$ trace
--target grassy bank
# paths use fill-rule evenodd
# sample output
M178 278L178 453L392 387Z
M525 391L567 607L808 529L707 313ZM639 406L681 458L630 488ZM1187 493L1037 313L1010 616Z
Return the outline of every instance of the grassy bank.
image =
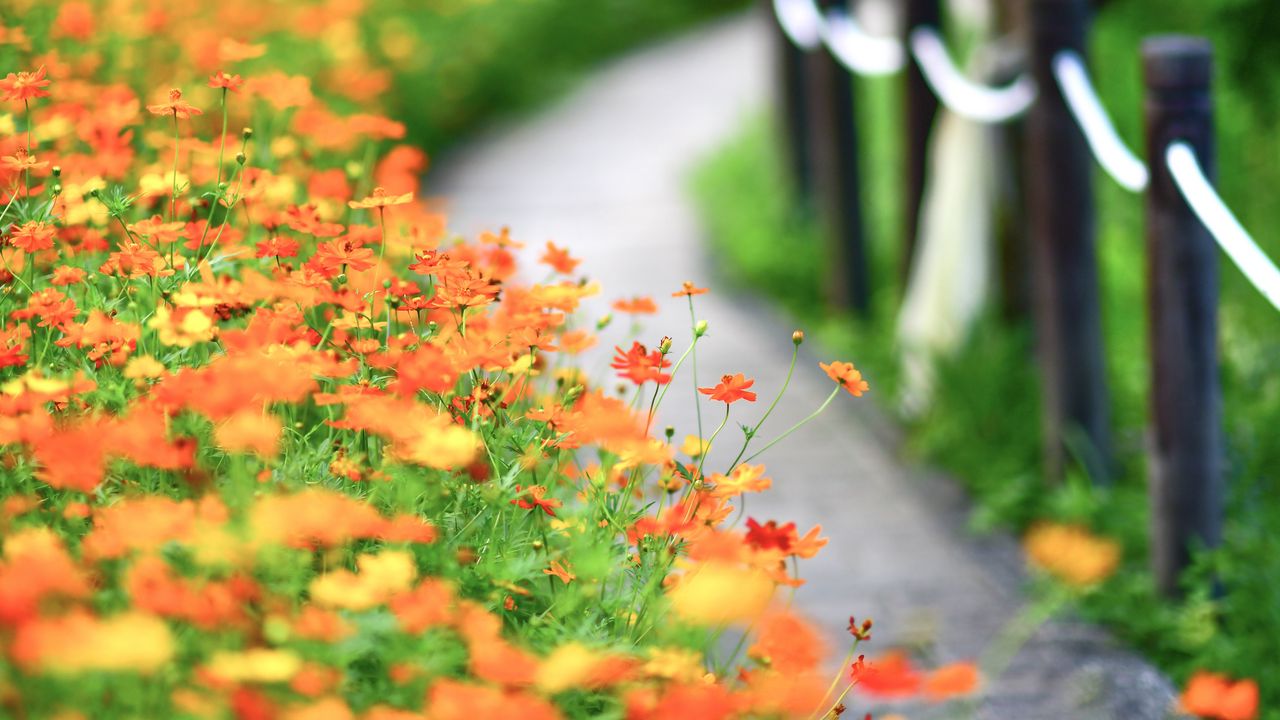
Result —
M412 142L434 153L454 142L484 121L525 110L565 91L586 69L631 47L747 5L748 0L504 0L500 2L469 0L382 0L388 11L372 16L363 30L378 40L385 65L393 68L391 114L407 122Z
M1018 531L1042 516L1088 523L1125 543L1127 567L1084 608L1180 678L1201 667L1259 679L1267 706L1280 705L1280 662L1274 657L1274 639L1280 636L1280 542L1270 528L1280 527L1280 443L1269 430L1280 423L1279 315L1223 259L1221 320L1224 400L1229 441L1231 497L1224 546L1204 555L1186 578L1187 600L1175 603L1158 599L1145 565L1147 516L1143 446L1149 373L1145 342L1142 200L1099 178L1099 248L1113 428L1121 470L1114 488L1097 491L1081 476L1050 490L1042 479L1037 375L1031 359L1030 327L1001 320L994 311L978 323L963 350L939 366L937 401L925 416L907 420L911 452L962 477L975 500L974 529L1005 527ZM774 131L766 120L755 120L743 134L704 164L694 183L725 272L743 284L771 295L838 349L861 361L883 404L891 407L901 380L892 338L900 289L897 278L900 197L897 99L894 80L859 83L865 194L876 290L874 315L867 322L824 311L818 284L823 263L819 228L789 193ZM1259 190L1280 182L1280 146L1271 131L1274 103L1259 96L1256 82L1232 74L1239 48L1230 42L1230 28L1213 9L1178 1L1161 10L1167 30L1216 27L1221 55L1218 101L1223 194L1260 239L1280 239L1273 194ZM1132 3L1117 3L1098 22L1095 41L1100 90L1124 137L1141 147L1138 44L1151 28L1150 12ZM1227 592L1214 598L1207 578L1216 575ZM1270 243L1269 252L1280 256L1280 244Z

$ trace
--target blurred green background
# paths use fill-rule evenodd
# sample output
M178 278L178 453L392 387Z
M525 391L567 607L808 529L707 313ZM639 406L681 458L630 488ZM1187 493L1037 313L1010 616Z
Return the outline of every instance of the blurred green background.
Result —
M435 154L492 118L520 112L563 92L585 69L632 46L700 21L749 4L749 0L382 0L379 13L370 17L368 30L375 33L388 65L395 68L394 91L388 99L388 114L409 124L409 141ZM411 47L413 51L400 58L396 50Z
M936 403L926 416L907 420L911 452L962 477L975 501L972 525L979 531L1000 527L1019 530L1041 516L1087 523L1125 542L1127 568L1085 603L1084 614L1103 621L1182 680L1197 667L1257 678L1263 688L1265 706L1280 707L1280 437L1280 316L1224 257L1220 262L1222 375L1229 450L1231 496L1225 540L1219 552L1203 553L1185 579L1187 597L1178 603L1158 599L1146 566L1147 508L1143 451L1149 371L1146 344L1142 200L1098 173L1099 248L1113 431L1120 458L1120 478L1113 488L1097 491L1084 477L1072 476L1063 486L1048 490L1042 476L1038 381L1031 355L1031 328L1003 320L993 307L977 326L962 351L939 367ZM874 313L867 322L825 310L819 281L824 265L819 225L784 188L790 187L773 118L756 118L735 140L703 164L693 181L714 245L731 280L772 295L829 343L863 366L882 405L891 406L901 382L893 332L902 290L898 271L902 217L900 78L857 81L864 207L876 285ZM1280 2L1266 0L1110 0L1098 14L1091 37L1091 65L1098 91L1130 147L1143 148L1139 43L1148 35L1167 32L1208 35L1216 48L1216 92L1221 194L1272 257L1280 257L1280 220L1274 188L1280 186L1280 140L1275 131L1280 115ZM1209 577L1219 577L1226 593L1215 597Z

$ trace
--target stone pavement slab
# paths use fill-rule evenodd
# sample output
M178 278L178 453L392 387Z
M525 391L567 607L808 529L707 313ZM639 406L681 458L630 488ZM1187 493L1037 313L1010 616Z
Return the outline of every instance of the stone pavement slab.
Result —
M724 21L626 57L599 70L575 92L542 113L492 130L444 160L428 179L428 193L446 197L453 230L469 235L508 224L532 261L548 239L586 259L583 269L606 288L592 309L603 315L610 300L635 295L655 296L663 312L646 322L641 339L654 346L663 334L673 335L677 356L688 343L688 306L668 296L688 279L713 289L697 299L699 317L709 322L710 334L699 346L698 369L703 386L729 371L755 377L762 402L772 398L785 375L792 348L789 323L760 301L721 287L696 211L685 191L690 168L733 134L744 118L769 102L771 34L763 12ZM1023 561L1016 543L1007 536L974 537L966 532L967 501L952 480L902 462L894 429L876 412L874 392L859 401L842 394L828 413L764 455L775 489L749 501L748 514L763 519L794 520L802 530L820 523L832 541L825 551L800 567L808 582L795 601L831 637L835 658L842 656L848 616L873 617L877 626L869 653L897 644L924 646L935 663L975 658L1023 604ZM987 687L973 717L1014 720L1089 718L1134 720L1167 717L1173 693L1166 680L1094 627L1059 621L1046 627L1018 655L1008 672ZM812 412L833 388L816 363L830 359L807 343L788 393L761 434L765 440ZM679 438L698 431L688 378L678 378L657 422L676 426ZM730 426L707 465L726 464L739 433ZM911 718L948 716L943 708L901 708ZM874 705L856 695L850 711L858 717ZM716 410L704 411L705 434L721 419ZM753 407L738 418L751 422L763 408ZM604 343L623 342L617 326ZM603 371L607 356L602 352L593 362Z

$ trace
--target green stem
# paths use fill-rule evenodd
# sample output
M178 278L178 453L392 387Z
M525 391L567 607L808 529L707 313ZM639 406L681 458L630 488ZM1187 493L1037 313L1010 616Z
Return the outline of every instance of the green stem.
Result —
M749 462L763 453L779 442L783 440L804 425L815 418L823 412L834 399L841 389L838 385L817 410L791 427L779 436L767 444L762 448L747 458L744 462Z
M727 473L732 473L746 451L749 445L778 404L788 388L798 359L798 346L793 346L793 352L788 371L779 392L765 413L744 440L744 444L738 454L728 468Z

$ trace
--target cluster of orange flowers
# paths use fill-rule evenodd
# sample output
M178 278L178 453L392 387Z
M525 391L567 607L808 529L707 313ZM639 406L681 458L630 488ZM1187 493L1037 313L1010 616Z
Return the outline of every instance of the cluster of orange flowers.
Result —
M865 662L845 663L828 686L819 635L774 596L803 582L787 565L814 556L827 542L817 526L802 533L791 523L732 520L743 495L771 487L763 466L743 462L704 472L711 437L686 452L651 434L658 397L679 371L669 337L652 349L627 336L613 365L636 393L620 396L595 386L577 366L608 324L581 327L575 313L599 289L579 273L580 260L551 242L540 257L554 279L527 284L517 272L521 245L506 229L469 242L448 234L443 217L417 201L426 155L404 144L401 123L364 110L387 87L388 73L359 42L360 0L264 7L248 0L179 5L123 0L103 6L77 0L24 8L39 37L0 26L0 56L18 65L0 85L0 403L0 714L16 717L319 719L806 716L843 710L834 693L880 675ZM755 402L754 381L738 373L700 390L714 403ZM851 364L823 365L839 390L858 396L868 388ZM972 674L917 688L935 699L973 690ZM615 302L618 313L652 314L658 303L643 296ZM730 627L743 634L742 650L727 655L715 640ZM690 301L705 290L688 283L673 295ZM689 353L706 332L700 321L690 328Z

